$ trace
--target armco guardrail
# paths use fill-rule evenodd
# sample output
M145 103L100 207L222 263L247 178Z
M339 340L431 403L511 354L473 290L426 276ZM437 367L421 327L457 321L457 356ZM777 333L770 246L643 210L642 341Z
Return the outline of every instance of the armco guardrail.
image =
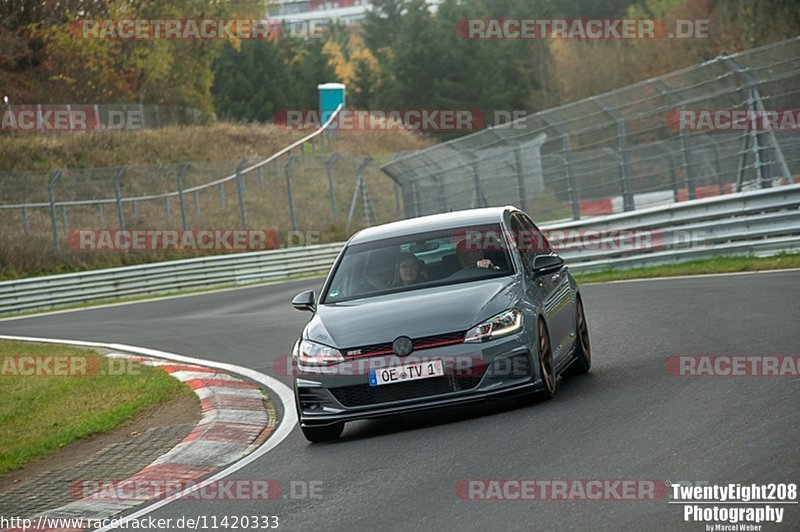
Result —
M330 268L343 244L337 243L304 247L227 255L222 255L101 270L9 281L0 283L0 313L42 309L88 302L169 292L282 279L292 276L322 272Z
M625 268L721 255L764 254L800 250L800 184L733 194L574 222L556 224L541 227L551 237L551 243L564 257L573 271L584 272L614 268ZM12 281L0 282L0 313L41 309L118 298L282 279L292 276L325 272L331 267L343 243L321 245L200 258ZM624 245L620 242L632 235L647 235L646 245Z

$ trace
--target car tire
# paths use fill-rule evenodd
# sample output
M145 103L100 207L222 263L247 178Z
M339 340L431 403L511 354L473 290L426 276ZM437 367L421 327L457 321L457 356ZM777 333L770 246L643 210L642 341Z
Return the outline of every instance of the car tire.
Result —
M301 427L303 434L308 441L312 443L317 443L336 440L341 436L344 428L344 422L340 422L332 425L317 427Z
M537 325L537 333L538 347L537 352L539 364L539 370L542 377L543 388L535 396L541 400L549 400L555 396L558 380L558 376L555 372L554 367L552 349L547 327L543 319L539 318Z
M581 298L578 296L576 302L576 345L575 349L576 353L576 358L563 374L568 376L574 376L586 374L590 371L591 365L591 349L587 324Z

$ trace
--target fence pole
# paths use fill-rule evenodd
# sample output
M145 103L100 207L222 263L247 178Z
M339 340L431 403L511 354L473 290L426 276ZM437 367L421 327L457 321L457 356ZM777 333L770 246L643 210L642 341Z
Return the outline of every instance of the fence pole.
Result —
M520 206L523 211L527 212L527 198L522 165L522 157L521 148L519 147L514 150L514 154L517 178L518 194L520 202Z
M353 216L355 211L356 203L360 189L360 181L361 177L358 177L354 188L347 219L347 228L349 232L352 222Z
M165 198L165 213L166 223L170 223L171 217L171 208L170 197L168 196L166 197Z
M185 205L183 189L183 177L190 163L186 161L181 167L178 172L176 176L176 182L178 190L178 196L180 209L181 213L181 218L182 228L185 232L188 228L186 209Z
M113 179L113 182L115 194L115 200L118 218L119 230L125 230L125 220L124 211L121 199L121 194L120 179L128 167L124 165L119 167ZM134 201L134 208L136 204Z
M48 181L48 195L50 207L51 221L55 248L57 253L60 254L61 252L60 242L58 232L57 216L54 191L53 189L63 170L56 170Z
M23 224L24 234L26 238L30 238L29 220L29 216L28 207L24 205L23 210Z
M247 231L247 216L246 207L244 201L244 196L245 192L244 187L244 178L241 170L246 166L247 160L243 158L236 170L236 175L237 189L242 229Z
M623 201L623 207L624 211L630 211L635 209L634 198L630 186L630 180L628 170L627 143L627 133L624 119L620 113L615 109L607 104L600 96L594 96L589 98L599 104L604 111L611 116L617 126L618 155L621 190Z
M97 206L98 213L100 225L101 228L105 228L105 225L104 206L102 203L98 203Z
M748 100L752 101L753 107L748 107L751 111L756 110L765 113L764 105L757 86L759 81L749 68L742 66L732 57L723 52L720 56L722 60L730 70L743 76L750 90ZM782 149L776 138L774 131L770 128L767 132L780 168L788 182L792 183L792 174L786 162Z
M337 221L337 210L336 197L334 189L333 180L333 165L336 160L339 156L339 153L334 153L326 162L326 169L328 184L329 191L331 203L332 214L332 218L334 225Z
M673 202L679 202L679 193L672 150L666 142L667 141L662 141L657 143L657 144L666 155L667 164L670 177L670 181L673 191Z
M580 199L581 197L579 183L575 179L572 157L570 134L568 130L545 113L541 115L545 122L556 130L561 136L563 156L562 160L567 179L568 193L570 199L572 215L573 220L580 220Z
M401 219L402 216L401 211L401 198L400 200L401 193L401 189L399 185L395 181L395 187L394 185L395 193L395 205L396 215L397 219Z
M297 225L292 192L291 169L292 163L298 159L295 155L290 155L285 166L285 175L287 190L287 195L290 217L291 227L293 232L297 232Z
M225 196L224 183L220 183L219 188L220 200L220 204L222 209L225 210L226 206L226 200Z
M692 158L691 143L689 137L689 132L679 125L679 137L683 161L684 181L687 191L687 199L696 199L696 184L692 167ZM653 79L650 82L660 93L669 98L678 106L679 113L684 110L685 104L684 100L671 89L660 79ZM675 197L677 202L679 198L676 190Z
M199 201L199 191L195 191L193 194L194 205L195 211L195 216L196 222L199 226L200 222L200 219L201 213Z
M66 205L62 205L62 234L63 232L65 239L68 235L69 228L68 225L68 216L67 207Z
M473 183L474 189L473 193L472 208L478 208L487 207L488 203L483 192L480 178L479 165L479 161L475 161L469 166L471 166L473 177Z
M265 187L265 186L264 165L258 167L259 183L259 189L264 191Z
M362 207L362 217L363 223L367 226L371 224L373 218L372 214L373 214L370 203L364 176L364 172L367 166L372 160L371 156L367 156L359 167L359 178Z

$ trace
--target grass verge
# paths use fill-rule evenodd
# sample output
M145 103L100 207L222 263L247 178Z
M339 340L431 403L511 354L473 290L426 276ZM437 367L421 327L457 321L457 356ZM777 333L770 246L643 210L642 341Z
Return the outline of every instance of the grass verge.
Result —
M30 461L48 455L77 440L114 429L152 407L191 393L187 386L162 371L152 367L107 358L90 350L66 346L0 340L0 464L0 474L21 468ZM71 360L67 368L58 369L57 362ZM38 369L30 364L30 360L48 364ZM47 366L58 375L44 375ZM33 375L20 374L32 371Z
M753 256L741 257L718 257L675 264L620 270L611 270L589 273L577 273L573 274L577 281L583 283L602 282L620 280L706 274L800 268L800 254L781 254L769 257L757 257Z

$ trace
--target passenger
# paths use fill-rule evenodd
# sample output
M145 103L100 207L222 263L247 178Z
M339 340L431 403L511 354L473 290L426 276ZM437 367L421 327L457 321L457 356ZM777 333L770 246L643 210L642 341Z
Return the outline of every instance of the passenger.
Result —
M427 280L427 276L423 269L425 263L413 255L403 255L398 259L393 282L393 286L406 286Z
M466 240L461 240L456 247L457 256L462 268L494 268L496 269L491 260L487 258L484 258L484 253L482 249L469 247Z

